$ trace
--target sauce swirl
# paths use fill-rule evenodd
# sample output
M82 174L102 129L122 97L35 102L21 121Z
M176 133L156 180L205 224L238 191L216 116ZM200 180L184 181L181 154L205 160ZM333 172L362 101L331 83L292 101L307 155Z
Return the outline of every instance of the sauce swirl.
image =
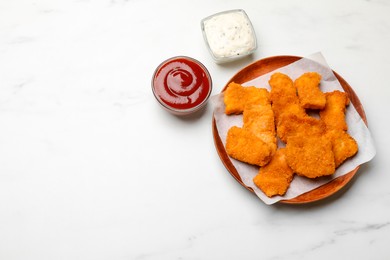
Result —
M196 108L202 104L209 97L211 90L211 78L206 68L199 62L191 58L182 56L172 58L164 62L156 69L152 82L153 92L160 103L169 109L178 110L187 110Z

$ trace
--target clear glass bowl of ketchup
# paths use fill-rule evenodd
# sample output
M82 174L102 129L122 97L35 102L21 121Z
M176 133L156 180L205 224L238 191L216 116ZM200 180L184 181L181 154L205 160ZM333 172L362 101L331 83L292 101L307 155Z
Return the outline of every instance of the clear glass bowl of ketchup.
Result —
M195 59L185 56L176 56L162 62L156 69L153 75L152 82L152 90L155 97L162 107L173 114L181 116L182 115L189 115L199 110L205 106L212 90L212 79L206 67L202 63Z

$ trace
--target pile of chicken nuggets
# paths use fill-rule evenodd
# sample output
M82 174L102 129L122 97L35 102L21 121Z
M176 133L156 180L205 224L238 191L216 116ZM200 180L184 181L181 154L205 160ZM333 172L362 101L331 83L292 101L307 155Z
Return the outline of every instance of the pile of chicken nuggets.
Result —
M285 194L295 174L313 179L334 174L337 168L347 159L355 155L358 151L358 144L347 132L348 128L345 118L346 107L351 103L346 92L336 91L323 93L320 89L321 75L315 72L306 72L294 81L287 75L277 72L272 74L269 81L270 91L265 88L245 87L233 82L229 84L224 93L225 113L229 115L236 114L243 114L243 127L232 126L227 132L226 149L228 155L237 160L253 165L260 166L259 172L253 179L255 185L261 189L268 197ZM278 148L278 138L286 145ZM316 117L310 115L314 110L318 116Z

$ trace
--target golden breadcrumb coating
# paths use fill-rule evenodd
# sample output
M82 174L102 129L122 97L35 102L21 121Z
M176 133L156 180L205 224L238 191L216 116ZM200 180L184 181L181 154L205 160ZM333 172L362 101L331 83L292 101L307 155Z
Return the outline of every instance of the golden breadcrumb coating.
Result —
M237 83L231 82L228 86L224 92L225 113L229 115L230 114L239 114L243 112L246 106L261 104L269 104L269 93L267 89L263 88L257 88L253 86L245 87Z
M268 163L272 156L272 152L269 146L265 143L259 138L250 131L234 126L228 130L226 142L226 148L227 154L233 158L246 163L254 165L262 166Z
M271 77L269 81L271 88L270 95L270 99L275 116L276 122L277 124L282 113L293 113L297 115L305 115L306 113L304 109L300 105L296 89L291 78L284 74L280 73L274 73Z
M267 165L260 168L259 173L255 176L253 180L255 185L261 189L269 198L276 195L281 195L281 196L285 194L293 178L294 173L287 163L285 152L285 147L277 150L271 160Z
M326 105L324 109L319 112L321 120L325 123L327 130L327 134L328 138L332 140L333 148L334 155L336 168L340 166L345 160L355 155L358 151L358 145L354 138L347 133L348 126L345 119L346 107L351 103L346 92L336 91L326 93Z
M269 83L271 87L271 92L270 96L271 102L276 102L288 104L289 103L293 103L299 101L297 95L295 85L294 87L293 82L290 77L282 73L276 73L272 74L270 78Z
M321 75L315 72L307 72L302 75L293 82L297 90L298 95L301 106L306 109L324 109L326 102L325 94L321 91L319 87L321 79Z
M287 138L298 134L302 136L307 135L311 135L324 134L326 130L325 124L320 120L315 118L308 115L300 116L290 113L283 113L280 118L277 127L277 135L283 142L287 142Z
M332 175L335 171L335 163L331 140L324 135L313 135L309 136L305 135L296 135L288 138L286 146L286 152L287 162L294 172L301 176L304 176L310 178L316 178L321 176Z
M271 75L269 82L271 89L270 93L265 88L245 87L232 81L224 92L225 114L243 114L243 127L232 126L228 131L226 142L226 151L230 157L249 164L260 166L259 172L253 179L254 184L262 190L267 197L285 194L295 174L313 179L334 174L337 168L347 159L355 155L358 151L358 144L347 132L348 127L345 118L346 108L350 101L346 92L336 91L324 93L320 90L321 75L314 72L304 73L293 82L289 76L278 72ZM308 115L306 109L319 110L319 119ZM286 144L285 148L277 149L277 137Z
M269 145L273 154L277 148L277 143L275 126L274 117L273 111L270 104L264 105L254 105L246 108L243 113L243 128L244 128L250 131L258 137L267 144Z
M347 130L348 128L347 124L345 120L345 114L346 106L349 105L349 99L347 93L336 90L336 91L325 93L326 97L326 104L324 109L319 112L321 120L323 120L329 130L330 129Z
M327 133L328 138L332 141L335 164L336 168L340 166L346 159L351 157L355 155L358 151L358 145L354 138L349 135L346 131L338 130L329 130Z

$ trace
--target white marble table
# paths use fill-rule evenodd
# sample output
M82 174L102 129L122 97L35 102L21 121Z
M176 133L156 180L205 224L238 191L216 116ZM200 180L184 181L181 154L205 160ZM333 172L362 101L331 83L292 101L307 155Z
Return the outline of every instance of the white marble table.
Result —
M97 1L1 0L0 5L0 259L34 260L71 259L269 259L390 259L390 161L388 157L390 142L389 103L390 47L390 2L385 0L357 1L242 1L106 0ZM331 67L347 80L360 98L367 116L369 127L376 142L377 154L372 161L362 166L353 180L345 189L325 200L307 205L266 205L236 182L227 172L215 151L211 129L212 105L197 117L183 119L171 115L161 109L152 95L150 81L155 67L164 59L178 55L187 55L202 61L210 71L214 84L213 94L218 94L229 78L244 66L255 60L274 55L292 55L305 56L321 51ZM213 13L242 7L248 14L256 30L259 46L253 57L224 65L215 65L206 49L200 30L200 20Z

